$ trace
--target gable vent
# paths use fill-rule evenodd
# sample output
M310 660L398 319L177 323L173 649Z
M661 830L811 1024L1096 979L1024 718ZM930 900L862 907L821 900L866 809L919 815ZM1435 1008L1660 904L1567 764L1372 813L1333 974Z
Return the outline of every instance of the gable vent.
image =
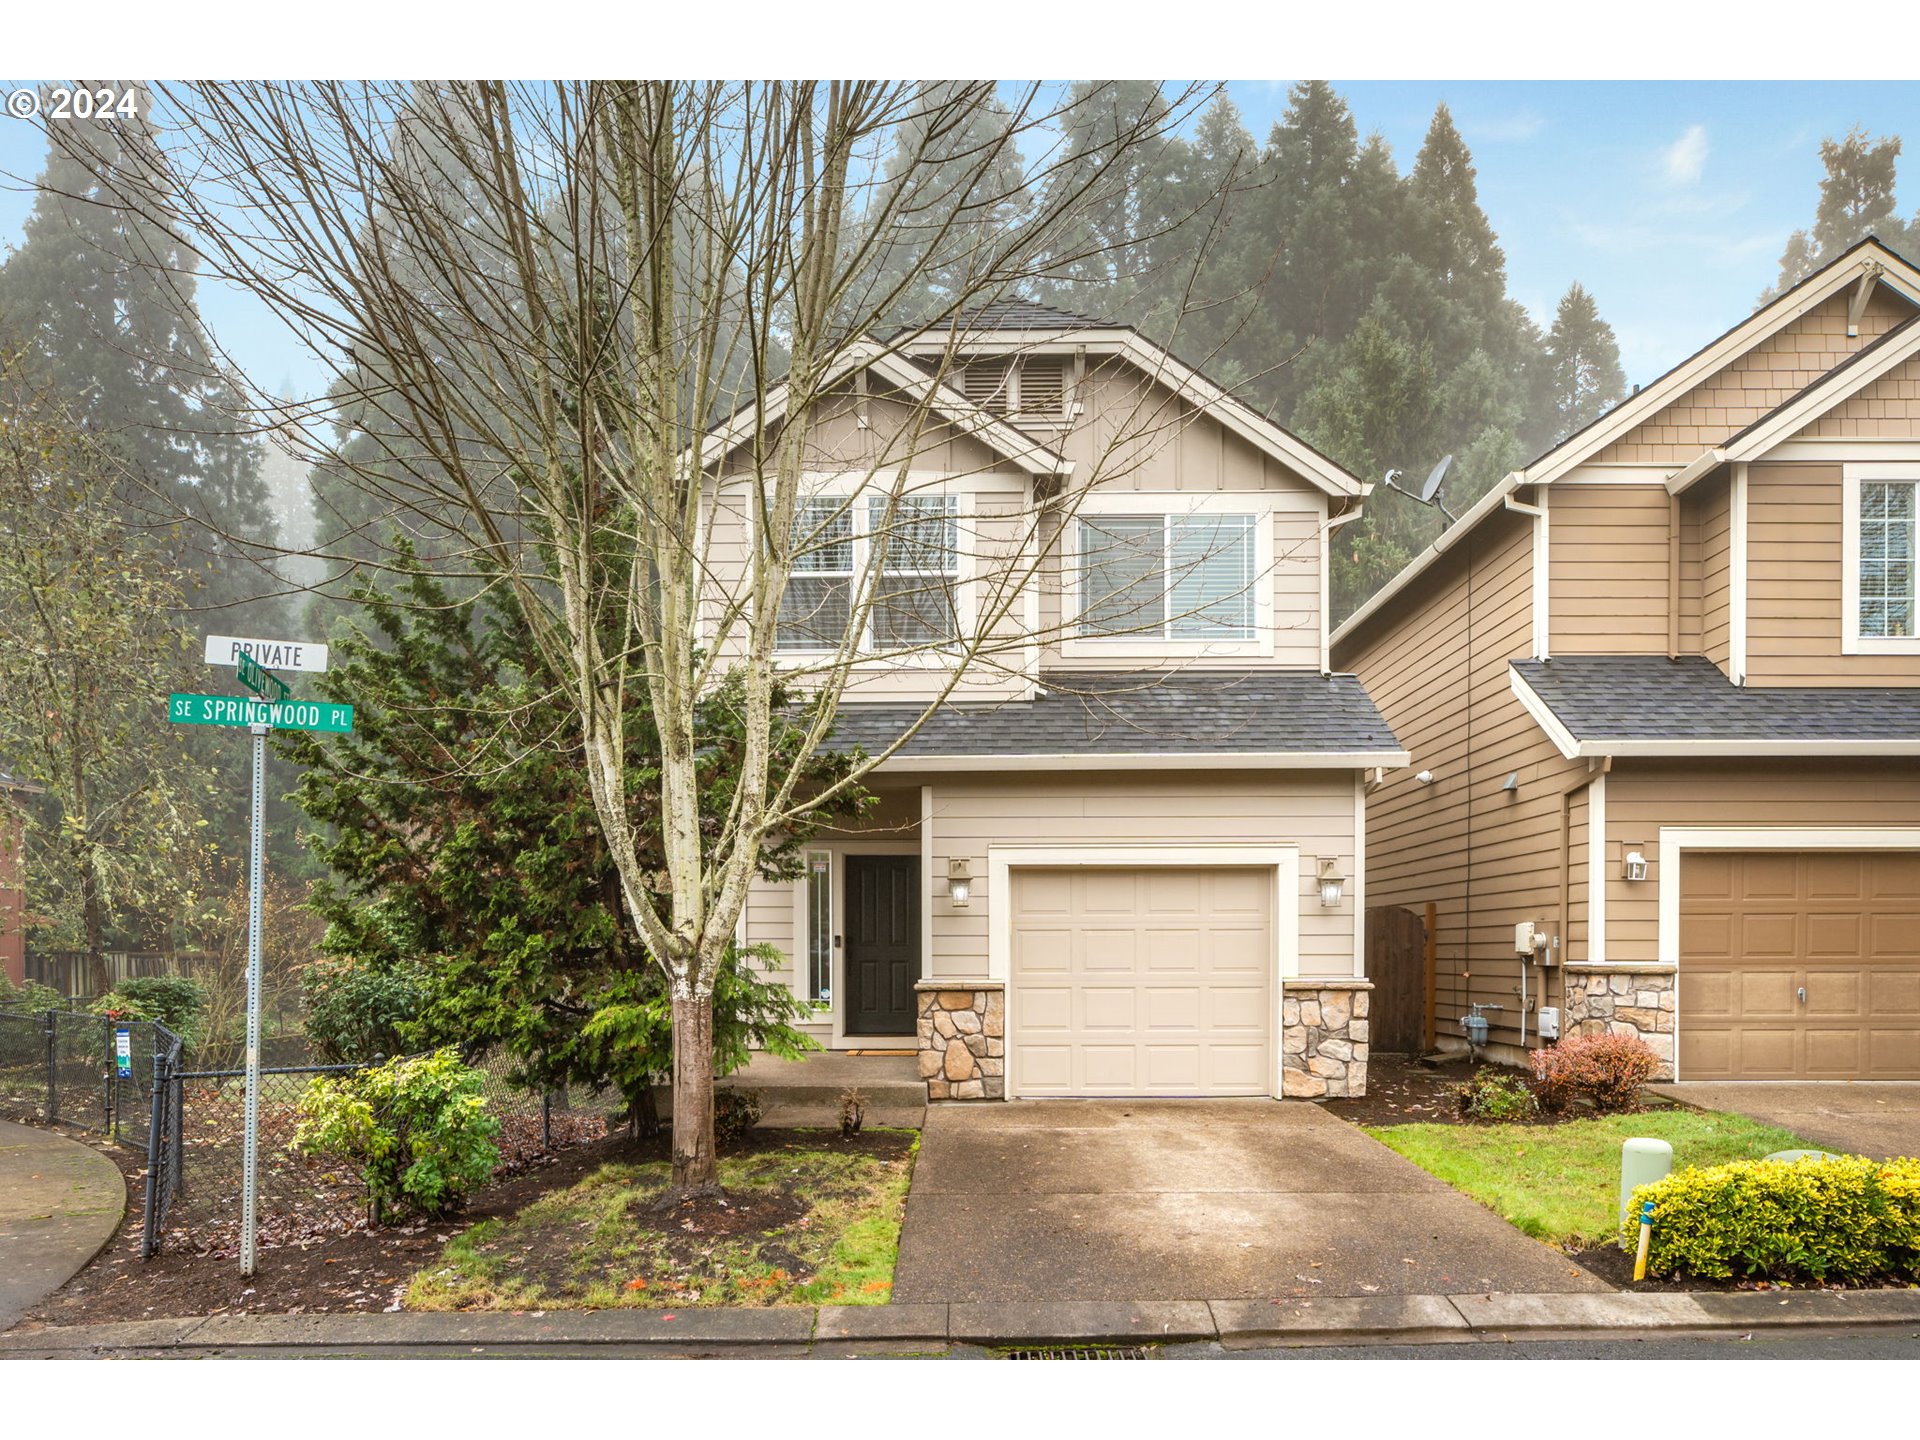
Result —
M1005 414L1011 406L1011 366L1007 360L981 360L969 363L961 373L960 390L971 403L994 414Z
M1018 409L1025 415L1051 417L1058 416L1062 410L1065 386L1065 364L1063 360L1051 358L1029 358L1023 362L1018 379Z

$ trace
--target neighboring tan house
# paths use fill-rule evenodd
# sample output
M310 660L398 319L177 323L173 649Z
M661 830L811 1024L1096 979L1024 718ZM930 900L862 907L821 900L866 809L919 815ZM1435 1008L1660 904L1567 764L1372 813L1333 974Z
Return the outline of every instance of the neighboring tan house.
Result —
M931 720L869 780L879 804L857 829L823 834L806 848L804 880L756 886L741 927L744 941L778 947L796 993L817 1005L816 1036L830 1048L917 1049L931 1097L1361 1094L1369 1049L1362 959L1364 775L1407 758L1356 679L1326 673L1328 533L1360 508L1367 486L1131 330L1021 303L992 307L887 347L862 342L846 352L840 410L815 425L800 532L815 537L786 592L780 658L799 669L831 663L889 486L905 472L918 553L894 566L849 658L852 680L834 744L876 751L899 737L953 674L941 647L977 643L980 653ZM712 547L723 593L748 569L753 422L780 422L779 398L718 432ZM937 386L925 361L951 348L960 364Z
M1560 1031L1641 1033L1682 1079L1920 1079L1920 640L1915 632L1915 518L1920 496L1920 270L1874 241L1865 241L1499 485L1333 634L1333 663L1358 674L1413 757L1371 793L1367 814L1368 902L1436 913L1440 1031L1457 1047L1468 1002L1504 1007L1486 1013L1496 1053L1512 1060L1557 1019ZM1544 947L1521 955L1521 923L1535 924Z

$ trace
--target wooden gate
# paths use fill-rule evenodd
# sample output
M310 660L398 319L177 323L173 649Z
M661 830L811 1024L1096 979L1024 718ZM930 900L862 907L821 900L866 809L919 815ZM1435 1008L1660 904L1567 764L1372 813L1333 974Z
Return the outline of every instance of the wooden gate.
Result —
M1428 1013L1431 981L1426 954L1428 928L1420 915L1404 907L1382 906L1367 909L1365 920L1366 975L1373 983L1370 1011L1370 1045L1373 1052L1421 1053L1433 1044Z

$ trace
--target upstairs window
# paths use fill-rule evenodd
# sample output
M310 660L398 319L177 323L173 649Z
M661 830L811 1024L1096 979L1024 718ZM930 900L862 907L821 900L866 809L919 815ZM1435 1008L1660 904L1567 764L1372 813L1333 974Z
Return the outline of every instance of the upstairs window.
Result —
M1890 481L1862 481L1859 504L1859 570L1858 627L1862 639L1912 638L1916 635L1915 622L1916 492L1920 487L1914 480Z
M1916 558L1920 548L1920 467L1901 462L1849 462L1843 468L1844 545L1842 584L1842 654L1920 654L1920 607L1916 594Z
M1026 357L979 358L968 363L959 371L957 387L970 402L992 414L1042 420L1062 419L1066 385L1066 362L1062 357L1030 356Z
M1255 519L1253 515L1203 514L1181 515L1110 514L1083 518L1078 522L1077 579L1080 600L1077 633L1084 638L1137 638L1183 641L1250 641L1255 639Z
M796 516L794 565L782 600L776 648L783 651L839 649L851 627L856 594L863 592L872 597L856 649L884 651L940 644L958 637L957 593L960 570L956 498L951 496L831 497L802 502Z

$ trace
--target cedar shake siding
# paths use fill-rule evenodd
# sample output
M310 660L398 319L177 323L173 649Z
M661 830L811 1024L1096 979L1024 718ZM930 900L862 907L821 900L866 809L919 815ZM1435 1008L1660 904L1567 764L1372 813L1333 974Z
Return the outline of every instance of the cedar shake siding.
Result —
M1841 291L1735 359L1598 453L1593 463L1687 463L1785 401L1864 346L1914 314L1914 307L1880 286L1864 310L1857 337L1846 336L1850 291Z

